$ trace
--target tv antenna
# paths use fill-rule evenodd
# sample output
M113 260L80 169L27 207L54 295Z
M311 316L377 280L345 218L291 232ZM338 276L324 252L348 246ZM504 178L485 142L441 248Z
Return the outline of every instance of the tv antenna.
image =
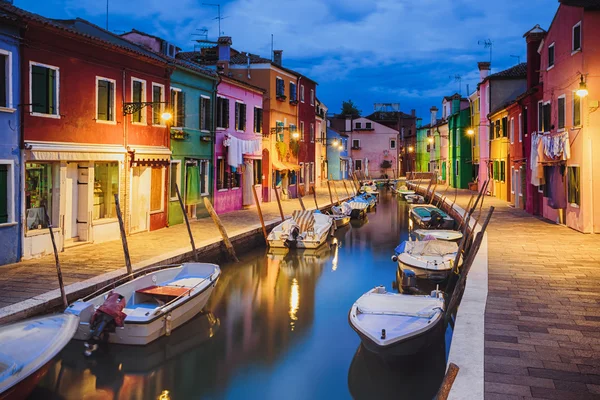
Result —
M458 91L459 95L462 95L461 90L462 92L462 75L458 74L457 74L453 76L449 76L449 79L453 80L458 83L459 90Z
M510 55L511 58L515 58L517 59L517 63L520 64L521 62L521 57L517 55Z
M208 3L201 3L204 5L208 6L217 7L218 12L218 16L214 18L214 20L218 20L218 37L220 37L223 33L221 30L221 20L228 18L229 17L221 17L220 6L220 4Z
M490 52L490 64L492 61L492 54L493 42L490 40L492 39L486 39L482 41L481 40L479 41L478 42L479 45L483 45L485 50L489 48Z

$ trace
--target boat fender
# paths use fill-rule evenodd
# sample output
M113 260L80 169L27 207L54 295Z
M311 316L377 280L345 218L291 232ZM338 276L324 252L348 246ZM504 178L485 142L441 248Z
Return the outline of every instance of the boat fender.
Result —
M166 336L170 336L172 327L172 317L170 313L166 316L165 321L165 334Z
M387 330L383 329L381 331L381 337L382 341L384 339L386 339L386 331Z
M393 262L397 262L398 260L398 259L397 255L393 255L391 258L392 263Z

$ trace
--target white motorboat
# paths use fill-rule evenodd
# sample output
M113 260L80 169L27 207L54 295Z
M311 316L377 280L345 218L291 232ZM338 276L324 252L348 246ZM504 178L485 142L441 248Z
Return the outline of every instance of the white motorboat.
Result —
M423 241L403 241L395 250L395 257L398 264L398 268L400 272L405 269L413 270L417 278L423 278L433 280L444 280L450 274L458 250L458 246L455 242L451 242L439 240L427 240Z
M368 202L364 200L358 200L354 198L346 203L352 208L351 214L351 218L354 219L361 219L365 217L366 215L367 210L370 206Z
M221 273L218 265L205 263L185 263L176 267L154 268L139 272L140 276L121 284L116 283L72 304L64 312L79 316L80 322L74 338L79 340L94 341L104 340L113 343L133 345L145 345L172 331L186 322L202 311L209 299Z
M410 194L404 196L405 200L410 204L425 204L425 199L423 196L416 194Z
M463 236L462 232L454 230L440 230L418 229L414 231L414 232L418 239L422 240L427 237L432 237L438 240L441 240L454 242L458 242Z
M47 365L68 343L72 338L77 328L78 318L73 315L58 314L26 320L0 327L0 399L20 399L27 398L48 369Z
M445 306L443 293L439 291L434 291L431 296L427 296L392 293L387 292L383 286L378 286L362 295L353 305L349 313L349 322L352 327L359 335L366 349L385 358L415 354L432 344L443 335L444 317Z
M425 205L417 204L412 204L410 210L410 214L416 225L425 229L450 229L454 228L455 222L450 216L440 209L432 205L424 204Z
M332 216L337 229L338 228L348 225L350 223L352 208L348 203L342 203L338 206L334 206L331 208Z
M294 211L292 217L284 221L275 227L268 235L267 240L270 247L284 247L304 249L313 249L318 247L324 243L332 230L333 220L331 216L307 210L305 211Z

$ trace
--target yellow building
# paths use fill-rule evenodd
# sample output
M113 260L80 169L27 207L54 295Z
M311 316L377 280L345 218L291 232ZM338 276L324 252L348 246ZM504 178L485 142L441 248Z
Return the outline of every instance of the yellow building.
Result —
M490 123L490 127L489 131L490 137L490 161L489 166L492 179L488 188L492 195L500 199L507 201L511 201L511 189L510 174L506 173L509 166L510 154L510 145L508 131L508 111L505 108L492 114L489 119Z

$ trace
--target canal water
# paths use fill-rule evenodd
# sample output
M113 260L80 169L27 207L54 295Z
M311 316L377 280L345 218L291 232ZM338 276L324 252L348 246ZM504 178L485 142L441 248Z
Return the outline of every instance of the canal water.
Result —
M222 264L222 274L205 312L164 338L144 347L110 345L102 348L89 358L84 357L82 342L72 341L50 366L47 374L29 399L158 399L162 395L164 399L352 399L432 399L443 378L449 340L431 348L425 354L399 359L389 366L360 346L360 339L348 324L348 312L355 300L373 286L384 285L390 290L397 265L390 260L394 247L408 236L408 215L406 202L397 200L389 191L383 190L376 212L369 213L366 221L352 221L352 225L338 230L331 242L317 250L270 253L262 247L242 256L239 264Z

